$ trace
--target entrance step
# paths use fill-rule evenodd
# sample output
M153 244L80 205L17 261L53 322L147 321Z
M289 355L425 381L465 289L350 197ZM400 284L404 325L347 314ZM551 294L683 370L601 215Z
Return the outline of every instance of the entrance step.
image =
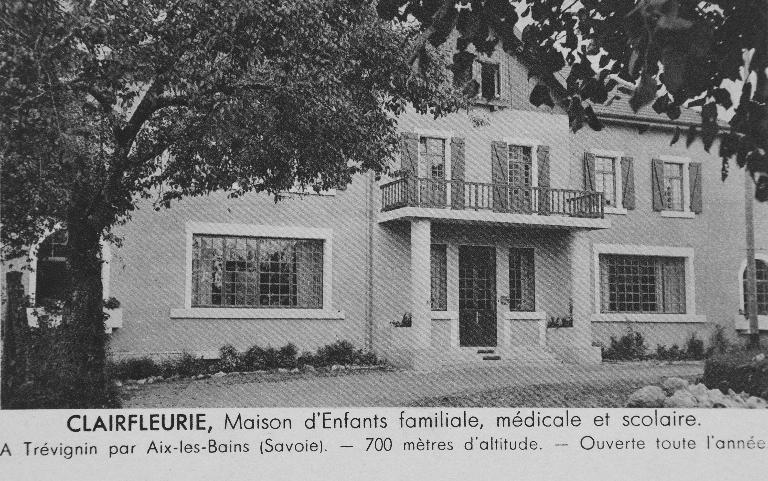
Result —
M490 349L478 349L477 352L479 354L492 354L496 351L494 349Z
M485 361L497 361L501 360L501 356L497 355L487 355L482 357L482 359Z

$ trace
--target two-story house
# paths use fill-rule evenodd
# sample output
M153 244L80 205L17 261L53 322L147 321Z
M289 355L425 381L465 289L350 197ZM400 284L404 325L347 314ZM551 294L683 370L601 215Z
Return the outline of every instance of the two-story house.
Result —
M229 200L224 193L184 200L158 213L146 205L135 213L130 223L115 229L123 241L120 247L105 245L104 294L121 302L108 324L113 357L164 356L186 352L214 358L223 344L277 346L291 341L304 351L344 338L395 363L426 368L452 363L564 359L579 362L599 362L601 344L631 328L642 333L650 346L683 344L692 333L706 341L713 324L744 330L742 285L745 263L744 174L737 169L722 183L716 146L706 153L700 142L669 144L675 127L699 122L696 112L686 111L675 123L647 109L634 115L623 100L597 110L606 128L570 133L566 113L558 108L532 106L527 97L538 78L529 79L525 59L498 51L491 57L462 55L457 75L471 75L478 83L478 99L470 110L435 119L409 112L398 118L403 140L398 176L376 181L372 175L358 175L347 188L320 194L290 194L276 205L269 196L256 194ZM55 298L63 264L55 247L67 239L59 233L32 250L36 270L24 274L25 287L33 299ZM761 328L768 328L768 205L755 205ZM547 327L553 316L562 327Z

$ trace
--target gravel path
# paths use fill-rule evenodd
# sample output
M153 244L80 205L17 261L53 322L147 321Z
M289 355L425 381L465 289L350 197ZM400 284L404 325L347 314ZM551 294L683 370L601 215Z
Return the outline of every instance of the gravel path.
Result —
M404 371L345 371L313 375L300 374L266 379L247 375L237 375L193 381L184 380L139 386L131 385L123 388L123 406L128 408L171 407L333 407L394 406L414 405L427 406L515 406L519 405L561 407L610 407L621 404L623 397L634 388L658 382L665 377L676 376L692 379L703 374L703 362L671 364L641 363L619 363L585 367L566 364L548 365L487 365L446 369L429 372Z

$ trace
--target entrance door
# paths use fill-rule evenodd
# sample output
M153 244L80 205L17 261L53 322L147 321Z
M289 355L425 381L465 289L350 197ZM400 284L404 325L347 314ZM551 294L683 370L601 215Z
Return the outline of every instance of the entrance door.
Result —
M494 247L478 246L460 246L459 251L459 334L461 346L495 346L497 342L496 297L496 256Z

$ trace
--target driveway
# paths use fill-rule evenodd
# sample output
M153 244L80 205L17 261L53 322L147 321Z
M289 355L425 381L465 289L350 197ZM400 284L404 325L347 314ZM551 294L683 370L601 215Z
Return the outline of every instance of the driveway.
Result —
M640 362L579 366L567 364L526 366L512 365L485 365L420 372L403 370L391 371L353 371L333 373L328 375L297 375L274 381L255 380L247 375L237 375L193 381L186 380L123 388L123 405L127 408L168 407L343 407L423 405L423 399L462 395L507 388L536 389L537 385L561 386L565 389L588 388L600 389L623 384L652 384L671 376L692 378L703 374L703 363L660 364Z

